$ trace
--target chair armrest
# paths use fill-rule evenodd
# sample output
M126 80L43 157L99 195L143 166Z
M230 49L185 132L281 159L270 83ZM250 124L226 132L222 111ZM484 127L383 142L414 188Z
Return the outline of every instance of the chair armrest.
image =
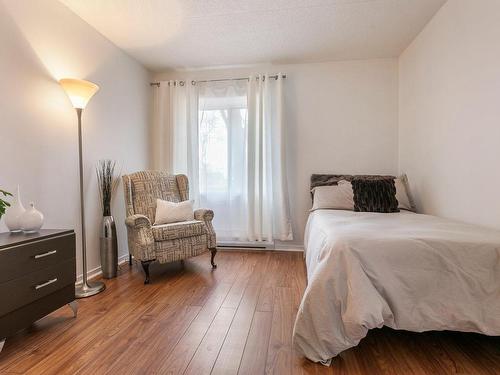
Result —
M125 222L127 227L129 251L135 258L141 261L156 260L155 245L150 219L144 215L139 214L135 214L126 218Z
M142 227L151 227L151 223L148 217L144 215L140 214L135 214L126 218L125 223L128 227L137 227L135 228Z
M212 220L214 216L214 212L209 209L198 209L194 211L194 218L197 220L204 221L205 224L208 231L208 249L216 249L216 235L212 224Z
M198 209L194 211L194 218L197 220L199 220L207 222L211 222L214 216L214 212L212 210L208 209Z

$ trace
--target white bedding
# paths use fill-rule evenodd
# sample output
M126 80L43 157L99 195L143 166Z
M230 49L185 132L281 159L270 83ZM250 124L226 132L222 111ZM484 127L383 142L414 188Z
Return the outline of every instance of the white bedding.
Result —
M436 217L406 212L385 214L332 210L318 210L310 214L305 235L305 254L308 277L308 284L297 315L294 330L294 344L303 355L312 360L326 363L340 352L358 344L371 328L384 326L418 332L430 330L450 330L476 332L492 335L500 335L500 232Z

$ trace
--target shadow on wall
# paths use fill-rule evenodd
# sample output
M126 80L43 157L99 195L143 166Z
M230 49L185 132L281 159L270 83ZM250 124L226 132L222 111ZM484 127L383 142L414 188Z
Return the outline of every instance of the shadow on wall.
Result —
M7 11L30 46L55 81L65 77L90 78L101 63L106 52L105 45L111 43L103 38L101 45L96 45L95 40L90 38L85 41L84 37L88 32L88 26L81 22L74 22L77 17L68 9L56 1L38 1L32 2L11 0L4 3ZM99 49L99 59L94 58L95 49ZM108 50L109 58L113 54Z
M2 74L2 84L7 90L1 92L0 109L2 116L2 133L0 137L0 148L3 154L10 157L0 159L0 169L2 173L2 182L7 190L15 191L15 185L19 183L25 204L32 200L36 202L39 209L43 212L50 212L50 208L42 203L45 201L43 195L67 196L68 188L73 189L73 182L77 177L73 167L77 163L72 140L76 137L74 122L74 112L66 96L57 82L35 51L5 7L4 3L0 2L0 43L5 51L9 51L0 60L0 70ZM64 139L68 142L58 142L57 152L66 157L40 157L40 155L50 155L54 146L54 139ZM67 170L65 181L49 177L56 171ZM2 224L0 231L7 230ZM58 119L55 121L47 121L47 119ZM71 204L66 210L72 210Z
M107 158L115 160L131 171L146 169L148 164L149 73L139 64L129 57L56 0L28 1L0 0L0 43L3 51L9 51L0 60L3 90L0 90L0 111L2 119L0 142L2 153L0 160L1 184L7 191L15 191L16 185L20 184L23 203L34 201L38 209L45 214L45 228L74 228L79 236L79 213L77 119L70 101L58 83L58 78L69 77L87 79L101 85L101 90L83 114L84 134L84 185L88 235L88 255L89 269L99 267L99 225L102 215L99 205L94 166L97 160ZM113 207L118 228L120 256L127 252L123 197L119 188ZM77 247L77 268L80 269L80 251ZM7 229L1 220L0 232Z

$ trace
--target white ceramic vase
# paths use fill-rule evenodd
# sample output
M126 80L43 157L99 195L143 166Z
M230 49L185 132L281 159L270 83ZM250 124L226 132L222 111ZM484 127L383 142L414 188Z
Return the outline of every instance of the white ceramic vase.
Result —
M21 231L21 217L26 211L21 201L20 191L19 184L17 187L17 193L11 205L7 210L5 217L5 223L8 229L13 233Z
M20 222L21 220L21 228L24 233L35 233L39 231L43 224L43 220L44 218L43 214L34 207L34 203L30 201L30 206L24 213L21 217Z

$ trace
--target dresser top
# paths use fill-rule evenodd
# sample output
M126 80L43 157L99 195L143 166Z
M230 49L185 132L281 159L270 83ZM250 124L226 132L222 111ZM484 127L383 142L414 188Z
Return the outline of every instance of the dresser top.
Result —
M0 250L9 247L47 239L53 237L75 233L72 229L41 229L39 232L30 234L18 233L12 233L8 232L0 233Z

